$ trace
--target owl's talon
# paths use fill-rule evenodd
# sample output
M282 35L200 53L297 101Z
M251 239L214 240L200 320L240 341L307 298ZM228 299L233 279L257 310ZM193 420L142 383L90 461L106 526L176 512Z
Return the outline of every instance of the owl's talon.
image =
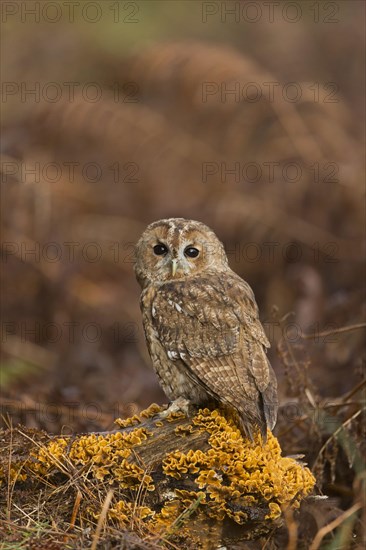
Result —
M166 410L159 413L160 418L165 418L173 413L182 412L186 415L187 417L189 412L190 402L187 398L180 397L175 400L171 402Z

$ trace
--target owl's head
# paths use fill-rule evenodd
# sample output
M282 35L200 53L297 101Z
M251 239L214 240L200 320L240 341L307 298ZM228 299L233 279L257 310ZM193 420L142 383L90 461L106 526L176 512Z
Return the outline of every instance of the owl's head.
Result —
M135 271L138 280L142 288L151 282L164 282L172 280L183 279L193 276L200 272L214 269L218 271L227 269L228 261L222 244L211 229L205 225L197 221L180 218L170 218L154 222L147 227L137 244Z

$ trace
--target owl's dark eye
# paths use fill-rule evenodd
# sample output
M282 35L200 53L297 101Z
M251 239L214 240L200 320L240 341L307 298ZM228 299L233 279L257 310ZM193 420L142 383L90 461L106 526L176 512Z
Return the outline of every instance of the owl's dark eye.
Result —
M153 247L154 253L157 255L164 255L168 252L168 248L163 244L159 243Z
M191 258L195 258L199 255L199 251L197 248L189 246L184 250L184 254L189 257Z

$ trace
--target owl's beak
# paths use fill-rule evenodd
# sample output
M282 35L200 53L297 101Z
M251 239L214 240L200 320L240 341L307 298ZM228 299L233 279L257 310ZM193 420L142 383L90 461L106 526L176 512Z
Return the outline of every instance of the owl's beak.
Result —
M172 262L172 276L174 277L176 273L177 269L178 261L177 259L173 259Z

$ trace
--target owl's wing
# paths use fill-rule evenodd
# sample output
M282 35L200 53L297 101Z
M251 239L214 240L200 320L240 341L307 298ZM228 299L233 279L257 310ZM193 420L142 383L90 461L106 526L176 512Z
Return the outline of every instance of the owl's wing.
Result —
M267 359L265 348L270 346L259 319L258 310L253 293L248 284L233 272L211 273L204 276L196 277L192 283L180 281L165 283L155 295L152 305L152 322L160 342L164 347L169 359L184 362L192 379L204 386L208 393L219 401L235 408L244 422L257 423L265 434L267 425L271 430L276 422L277 402L277 384L275 375Z

